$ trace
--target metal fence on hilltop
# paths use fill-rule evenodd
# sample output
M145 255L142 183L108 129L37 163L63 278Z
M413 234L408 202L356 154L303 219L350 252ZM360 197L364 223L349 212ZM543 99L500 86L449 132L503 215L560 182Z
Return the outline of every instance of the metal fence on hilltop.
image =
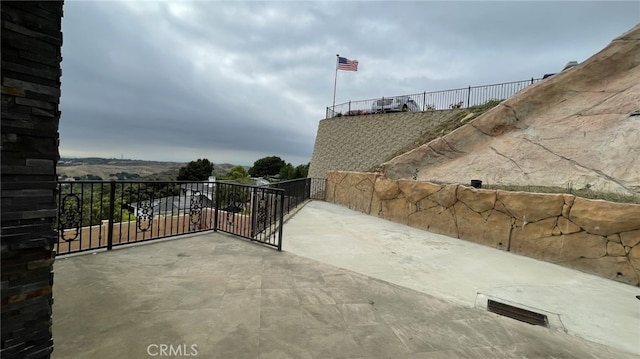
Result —
M466 88L462 88L439 91L427 92L405 95L391 96L374 99L347 102L326 108L326 118L345 116L351 116L364 115L383 112L392 112L385 110L384 106L376 108L378 103L384 103L384 99L405 98L410 98L417 106L419 111L442 110L456 108L466 108L481 105L492 100L503 100L509 98L519 91L541 80L532 78L530 80L526 80L479 86L470 86Z

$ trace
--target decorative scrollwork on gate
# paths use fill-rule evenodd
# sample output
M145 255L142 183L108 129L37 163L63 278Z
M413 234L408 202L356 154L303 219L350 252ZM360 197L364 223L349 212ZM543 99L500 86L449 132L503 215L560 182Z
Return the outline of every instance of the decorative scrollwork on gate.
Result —
M226 212L227 224L229 226L232 228L234 227L235 223L235 214L231 212Z
M228 202L226 207L223 209L226 211L227 225L233 228L235 224L236 213L239 213L242 209L238 205L238 196L236 191L229 193L227 198Z
M267 206L266 201L263 197L261 198L260 198L258 202L257 215L258 221L261 223L266 223L267 219Z
M142 192L140 198L137 208L136 212L136 223L137 227L141 232L145 232L151 229L153 222L154 212L154 208L153 193L149 192Z
M255 236L262 232L267 228L268 214L268 207L264 191L259 192L261 193L257 193L255 198L256 202L256 211L255 216L254 231L253 236Z
M201 218L202 208L202 201L201 192L196 190L197 191L193 191L190 199L190 203L189 214L191 224L196 224L200 222Z
M233 212L237 212L236 210L238 206L237 205L238 200L237 198L238 196L236 192L231 192L228 197L228 206L229 210Z
M82 222L82 208L80 199L77 194L67 194L62 199L62 204L60 208L59 219L59 229L62 239L66 242L70 242L78 238L81 230ZM70 230L73 229L71 237L67 237L67 230Z

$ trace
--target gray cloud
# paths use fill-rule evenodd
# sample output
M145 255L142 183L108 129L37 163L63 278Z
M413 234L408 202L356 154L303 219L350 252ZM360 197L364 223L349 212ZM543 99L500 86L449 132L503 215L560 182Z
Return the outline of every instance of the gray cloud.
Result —
M612 39L640 22L640 2L220 2L214 1L134 2L71 2L65 2L62 88L61 155L91 155L185 161L205 157L215 161L250 165L258 158L275 154L294 164L309 162L318 122L332 100L336 53L360 61L359 72L338 72L337 102L527 79L560 70L568 60L582 61L607 45Z

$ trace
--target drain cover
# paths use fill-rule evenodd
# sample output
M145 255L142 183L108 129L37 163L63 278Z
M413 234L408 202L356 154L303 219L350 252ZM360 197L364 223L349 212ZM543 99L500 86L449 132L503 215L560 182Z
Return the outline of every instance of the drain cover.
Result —
M530 324L535 325L543 326L548 328L549 326L548 320L546 315L534 312L524 309L502 303L489 299L488 302L487 309L491 312L514 319Z

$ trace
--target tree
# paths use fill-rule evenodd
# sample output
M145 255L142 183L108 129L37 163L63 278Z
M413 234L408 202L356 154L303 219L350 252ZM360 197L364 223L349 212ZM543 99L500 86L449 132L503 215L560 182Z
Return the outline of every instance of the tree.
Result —
M278 174L282 168L286 165L285 161L279 157L275 156L269 156L260 159L254 162L254 166L249 169L249 175L256 177L272 176Z
M287 163L286 165L282 167L279 173L280 180L286 180L302 178L306 178L308 174L309 163L299 165L294 168L291 163Z
M180 168L177 180L194 181L202 181L207 180L212 173L214 166L208 159L198 159L197 161L193 161L189 162L186 166Z
M295 178L305 178L308 176L309 166L310 166L310 162L306 164L304 164L298 165L295 169L294 179Z
M236 180L236 181L244 179L249 177L249 176L246 170L243 166L238 165L231 168L227 174L226 177L231 180Z
M282 167L279 173L280 180L284 180L293 179L295 178L295 170L291 163L287 163L286 165Z

